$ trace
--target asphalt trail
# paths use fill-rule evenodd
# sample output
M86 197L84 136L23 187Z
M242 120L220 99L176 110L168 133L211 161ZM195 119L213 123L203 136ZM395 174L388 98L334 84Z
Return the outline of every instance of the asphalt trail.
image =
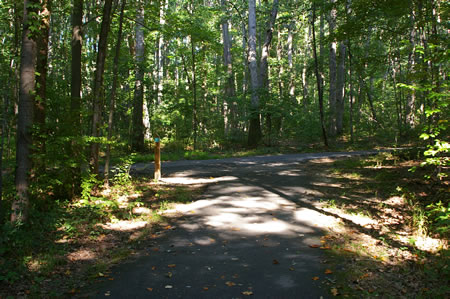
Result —
M172 228L164 232L154 245L147 248L145 255L115 267L110 275L114 280L106 280L94 286L95 291L89 294L97 298L246 298L250 296L254 298L329 298L329 289L326 282L333 279L332 275L325 274L326 258L322 250L309 247L319 243L324 228L334 223L333 217L322 214L317 207L320 199L319 186L328 182L320 173L309 172L305 161L323 158L344 158L353 156L377 154L376 150L365 152L305 154L237 158L214 160L165 162L162 166L164 181L168 183L209 183L205 193L194 203L178 206L173 219ZM153 164L140 163L133 165L131 172L136 175L153 175Z

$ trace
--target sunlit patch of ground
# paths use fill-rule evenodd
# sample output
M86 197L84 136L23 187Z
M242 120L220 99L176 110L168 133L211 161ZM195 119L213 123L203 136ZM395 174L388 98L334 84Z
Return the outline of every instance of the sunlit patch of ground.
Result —
M333 293L350 297L382 297L409 298L413 297L436 298L443 298L450 295L450 290L442 278L449 276L448 261L448 240L436 235L424 235L413 226L412 208L402 196L395 195L396 183L412 184L413 187L419 188L424 186L421 182L412 180L408 169L418 164L409 162L404 165L388 165L384 167L381 162L376 165L364 165L363 167L358 163L344 161L331 171L327 170L326 165L314 165L312 170L323 173L344 187L339 194L331 185L320 185L325 197L330 199L324 203L324 210L347 220L329 229L329 234L321 241L332 249L329 262L338 270L339 278ZM427 194L419 189L418 194Z

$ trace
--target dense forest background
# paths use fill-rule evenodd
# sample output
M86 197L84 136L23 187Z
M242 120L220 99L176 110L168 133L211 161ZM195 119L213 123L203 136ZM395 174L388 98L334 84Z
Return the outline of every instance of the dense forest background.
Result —
M7 181L2 183L1 220L26 221L29 207L50 197L71 198L90 186L102 169L107 183L111 158L150 152L153 137L160 137L166 150L206 150L321 142L331 149L337 142L368 143L370 139L391 146L423 138L430 164L435 164L437 177L444 175L442 168L448 162L441 154L448 151L448 13L448 3L440 0L420 1L405 0L397 1L338 0L298 1L161 0L117 1L78 0L68 1L32 0L21 1L1 0L0 30L2 41L0 55L1 75L1 167Z

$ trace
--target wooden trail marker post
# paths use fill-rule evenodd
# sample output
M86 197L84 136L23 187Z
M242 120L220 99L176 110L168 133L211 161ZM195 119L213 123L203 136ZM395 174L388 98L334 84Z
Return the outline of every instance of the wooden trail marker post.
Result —
M157 137L155 139L154 137L155 145L155 153L154 164L155 162L154 169L154 179L157 181L159 181L161 177L161 168L160 149L160 139L161 138Z

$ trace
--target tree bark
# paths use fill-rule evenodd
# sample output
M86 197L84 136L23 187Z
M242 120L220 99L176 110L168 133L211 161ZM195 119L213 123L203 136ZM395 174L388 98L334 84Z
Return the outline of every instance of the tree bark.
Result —
M101 26L99 42L98 43L98 50L97 55L95 76L93 94L93 108L92 131L92 137L95 139L100 136L101 116L103 105L104 92L103 83L103 76L105 67L105 63L107 51L107 40L109 32L111 17L112 0L106 0L103 9L103 18ZM94 140L91 145L91 150L90 165L92 173L98 174L99 158L99 144L98 140Z
M226 70L227 75L225 85L225 98L224 105L225 103L224 115L225 135L228 135L230 130L235 130L237 126L236 125L236 121L235 92L235 86L233 69L232 65L232 61L231 46L232 48L231 38L229 32L229 23L226 17L222 22L222 29L224 52L224 66ZM226 14L226 5L229 0L222 0L221 3L224 11Z
M329 35L331 40L329 52L329 133L330 137L334 137L336 134L336 92L337 88L336 83L337 76L336 55L336 50L337 44L334 37L334 32L336 21L336 16L337 12L334 6L336 0L331 0L331 3L333 6L330 12L329 23Z
M315 73L317 82L317 86L319 99L319 108L321 127L322 131L322 135L325 147L328 148L328 142L324 118L323 99L322 78L321 74L319 72L319 61L317 55L317 50L315 34L316 7L314 2L313 4L312 15L312 21L311 19L312 26L313 48L313 52L315 67Z
M250 73L251 93L250 118L249 130L248 137L248 145L252 147L256 147L260 140L262 136L261 131L259 109L259 82L257 66L256 39L256 5L255 0L248 0L248 6L249 11L248 22L249 22L248 29L248 44L249 49L248 54L248 60Z
M145 128L143 121L143 110L144 88L143 82L145 69L144 62L144 54L145 50L144 39L144 29L142 25L144 21L144 11L140 3L138 6L137 17L137 21L135 25L136 41L136 74L134 98L133 105L132 128L132 141L131 143L133 151L141 152L144 150Z
M41 2L40 15L40 23L37 41L38 55L37 54L36 70L37 74L36 79L36 95L34 109L34 125L36 129L34 140L34 154L38 156L33 160L33 166L38 172L45 169L45 161L44 157L45 153L45 148L46 132L45 126L46 106L47 98L46 94L48 63L48 49L50 22L51 4L51 0L44 0Z
M120 12L119 23L119 29L118 33L113 66L113 79L111 92L110 97L109 113L108 122L108 127L106 155L104 171L104 175L105 185L109 187L109 171L111 147L110 141L111 141L113 129L113 117L114 117L116 93L118 80L118 71L120 52L122 39L124 12L126 4L126 0L122 0Z
M21 52L20 75L19 105L18 108L17 133L16 164L15 183L17 195L12 204L11 223L22 222L26 222L28 218L29 202L29 185L31 166L31 157L32 135L33 115L36 86L35 81L37 49L36 35L32 32L30 27L37 21L35 17L37 14L36 7L39 7L39 0L24 0L24 11L22 41Z
M268 91L269 86L268 65L268 60L270 47L273 36L273 31L278 11L278 4L279 6L278 0L274 0L272 8L271 13L267 26L265 34L265 40L262 49L260 67L260 81L261 87L265 90L263 91Z
M336 131L337 135L342 135L344 131L343 128L344 102L345 90L345 68L346 50L346 46L344 42L339 42L339 59L337 75L336 103Z

